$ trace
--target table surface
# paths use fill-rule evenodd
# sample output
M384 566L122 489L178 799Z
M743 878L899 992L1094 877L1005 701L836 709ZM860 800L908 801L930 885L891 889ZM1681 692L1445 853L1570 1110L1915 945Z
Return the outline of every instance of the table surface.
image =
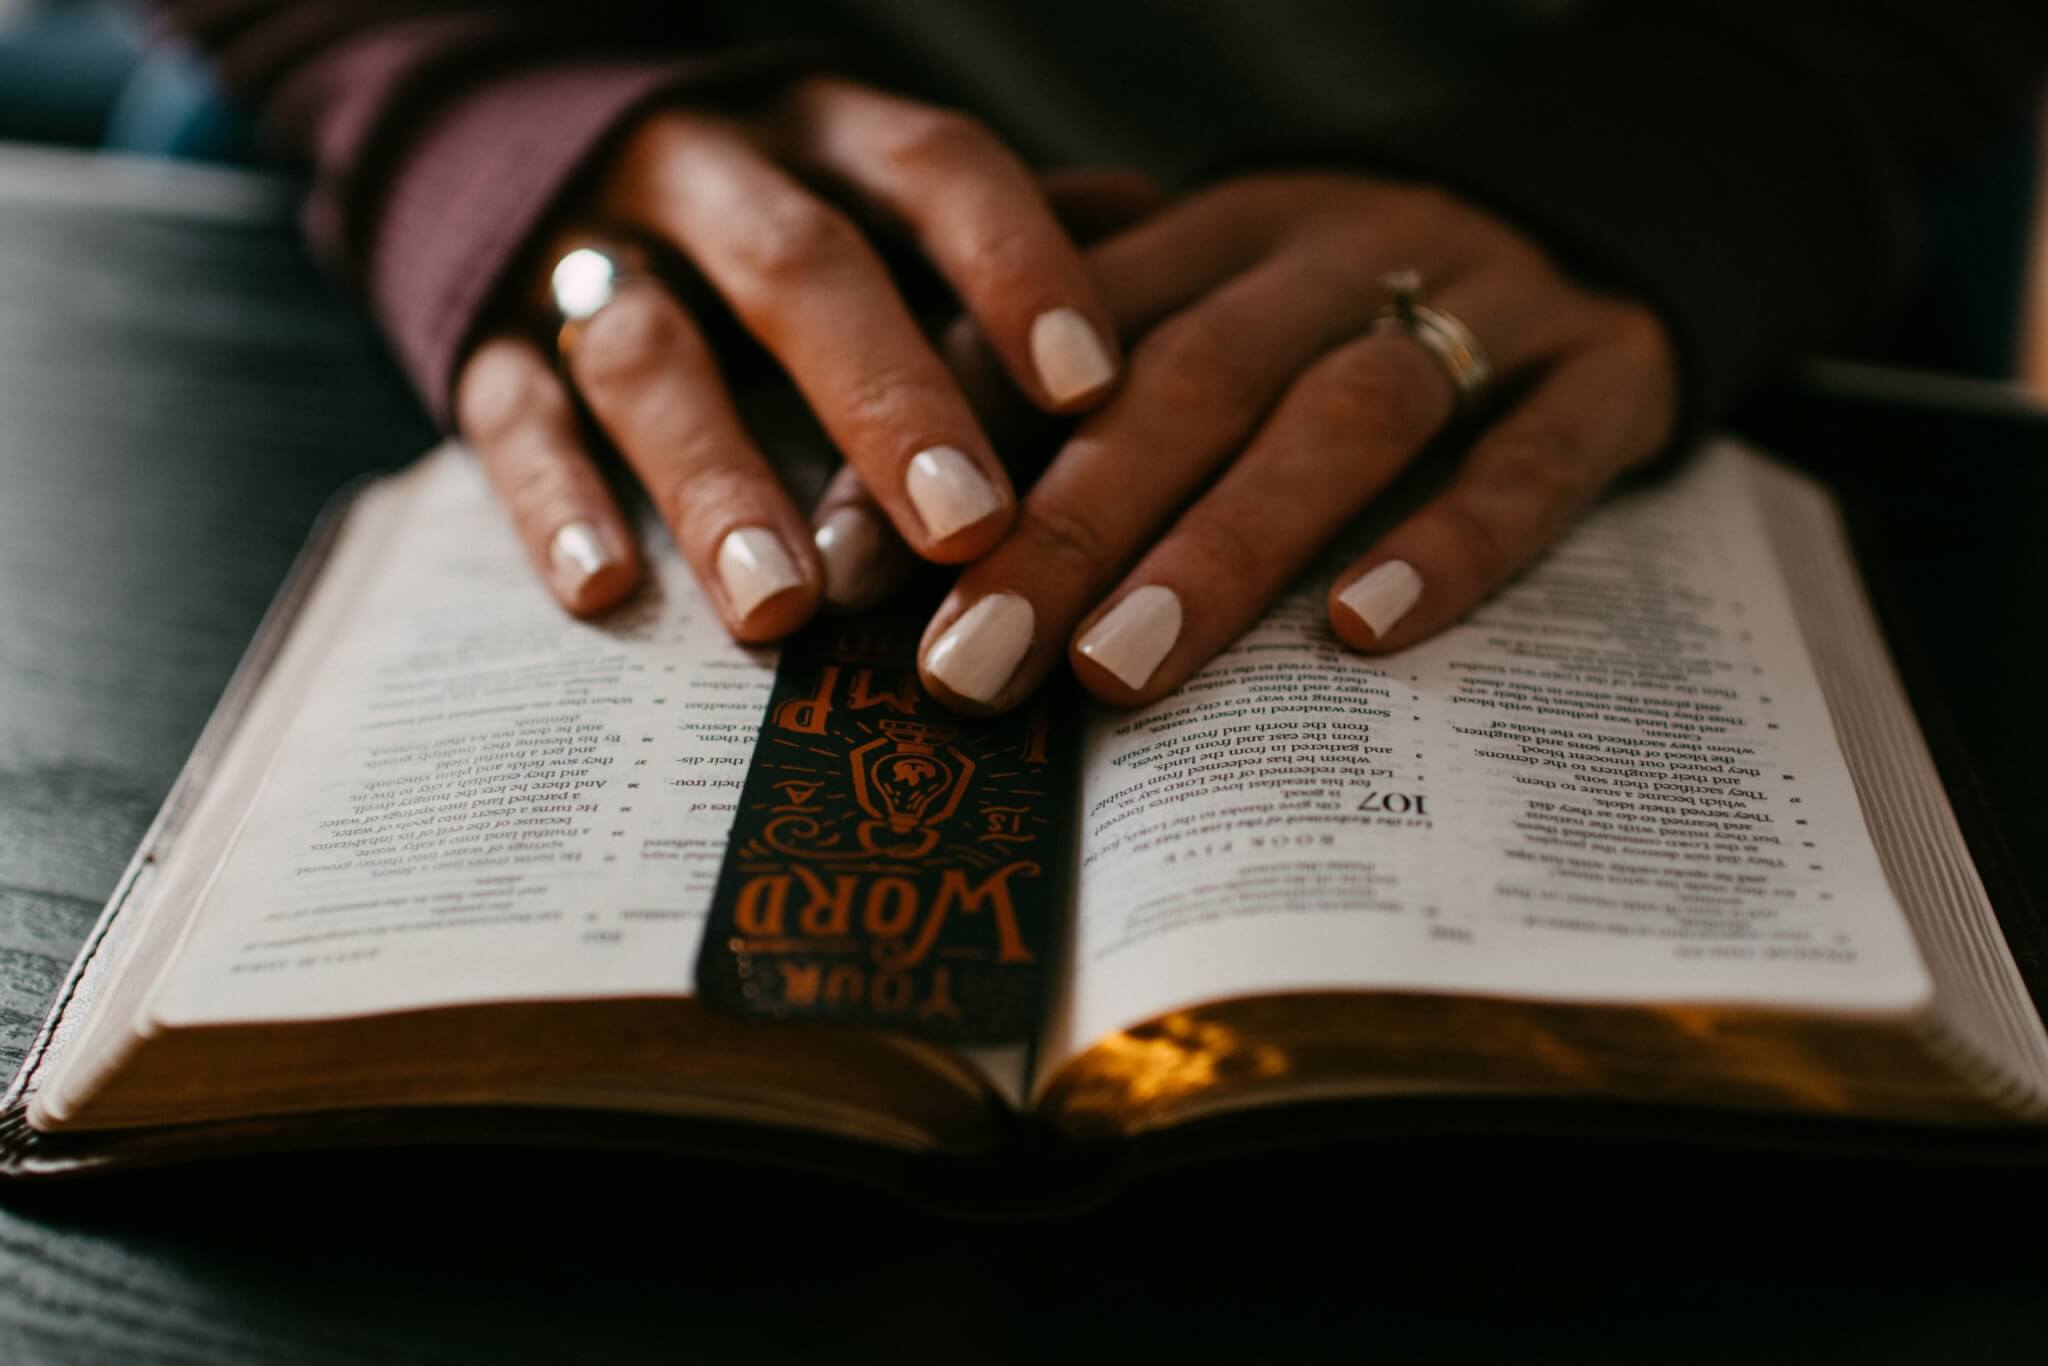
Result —
M58 1189L0 1191L0 1361L280 1362L727 1359L1036 1359L1147 1355L1279 1361L1329 1355L1499 1361L2035 1361L2048 1359L2048 1173L1915 1173L1890 1166L1741 1157L1639 1161L1590 1143L1544 1148L1466 1146L1331 1154L1155 1181L1084 1222L1018 1227L937 1224L851 1190L729 1167L546 1154L427 1154L235 1163ZM367 327L295 246L287 192L267 182L0 150L0 1067L11 1072L70 960L161 799L318 508L347 479L410 459L432 436ZM1982 581L1950 630L1994 632L1997 659L2037 658L2038 603ZM2010 500L1982 517L1951 510L1951 537L2028 536L2044 504ZM1971 719L2030 680L1988 668L1981 691L1957 699L1968 742L1986 746ZM2037 736L1988 756L1995 781L2029 791L2017 769L2045 755ZM1913 411L1944 432L1947 389Z

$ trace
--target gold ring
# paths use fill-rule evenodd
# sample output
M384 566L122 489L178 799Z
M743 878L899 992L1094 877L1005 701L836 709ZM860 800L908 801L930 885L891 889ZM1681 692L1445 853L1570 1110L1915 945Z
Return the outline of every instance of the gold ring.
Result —
M1436 359L1453 385L1461 415L1469 416L1485 406L1493 383L1493 368L1481 344L1469 328L1456 317L1420 302L1422 282L1419 271L1404 269L1385 274L1379 283L1389 296L1375 320L1375 332L1400 333L1415 340Z

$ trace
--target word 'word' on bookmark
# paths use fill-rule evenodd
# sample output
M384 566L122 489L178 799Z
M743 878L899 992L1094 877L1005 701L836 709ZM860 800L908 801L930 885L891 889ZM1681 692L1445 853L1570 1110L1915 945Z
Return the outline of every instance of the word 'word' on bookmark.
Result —
M989 1044L1025 1041L1039 1024L1063 882L1066 821L1077 761L1071 693L1047 693L1010 716L971 719L948 712L926 695L916 676L915 653L925 614L899 611L819 624L786 646L740 799L697 965L698 996L715 1008L758 1019L844 1023L902 1030L946 1043Z

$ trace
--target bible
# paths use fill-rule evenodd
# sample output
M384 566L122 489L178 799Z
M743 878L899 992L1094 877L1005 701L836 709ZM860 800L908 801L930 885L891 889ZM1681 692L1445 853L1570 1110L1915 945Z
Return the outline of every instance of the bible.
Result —
M746 1019L705 1000L694 972L754 753L776 742L775 653L731 644L663 539L635 600L594 623L566 619L536 584L473 463L451 446L349 498L309 550L57 1000L0 1118L0 1169L15 1177L87 1172L243 1151L442 1141L671 1148L838 1170L946 1204L963 1189L1169 1160L1375 1132L1438 1103L1495 1119L1542 1106L1553 1123L1626 1126L1649 1115L1687 1131L2029 1134L2048 1121L2048 1035L1998 925L1862 588L1833 502L1819 485L1733 440L1718 440L1669 477L1613 496L1539 563L1438 639L1384 658L1351 656L1328 635L1322 601L1343 546L1180 691L1137 711L1060 707L1068 752L984 804L993 854L947 893L993 926L1022 822L1058 830L1068 856L1028 867L1053 909L1051 935L1007 956L1031 959L1044 989L1016 1038L954 1041L907 1026L932 993L844 979L869 1008L859 1021ZM876 741L930 761L932 734L877 722ZM1003 765L984 754L944 781L991 782ZM915 834L920 808L880 812L875 829ZM915 683L905 666L868 686L868 700Z

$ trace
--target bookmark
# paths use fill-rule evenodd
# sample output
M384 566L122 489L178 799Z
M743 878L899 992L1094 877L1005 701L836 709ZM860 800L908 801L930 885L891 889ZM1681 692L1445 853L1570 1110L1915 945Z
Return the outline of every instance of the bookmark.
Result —
M916 675L916 650L930 604L816 623L786 645L741 795L697 964L697 993L711 1006L755 1019L843 1023L900 1030L956 1045L1009 1043L1032 1039L1041 1019L1055 923L1066 891L1066 828L1079 764L1070 694L1049 689L1008 717L968 718L944 710L925 693Z

